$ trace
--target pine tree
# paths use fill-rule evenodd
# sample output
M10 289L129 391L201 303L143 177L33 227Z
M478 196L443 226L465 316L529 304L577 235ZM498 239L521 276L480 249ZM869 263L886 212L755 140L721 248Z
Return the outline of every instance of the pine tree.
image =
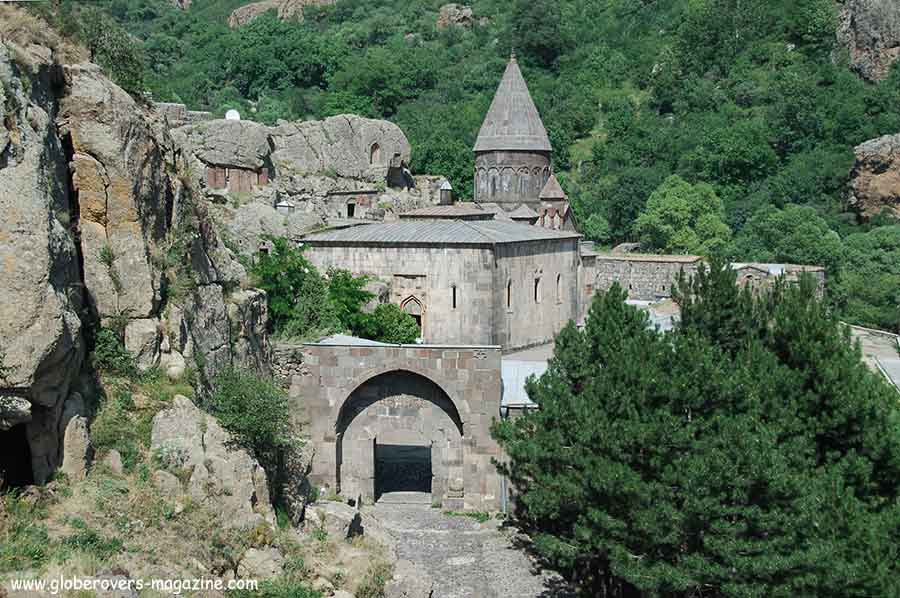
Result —
M547 374L528 383L528 394L540 408L516 420L496 423L492 431L510 458L501 469L518 489L517 516L533 530L536 547L549 559L567 570L593 595L615 596L630 588L661 596L896 596L900 568L897 563L900 502L900 409L896 392L868 370L845 332L817 299L810 281L754 294L736 287L732 269L716 261L691 281L680 281L677 296L682 308L682 324L666 335L649 329L645 314L625 304L625 294L617 286L595 298L584 331L571 326L561 332Z

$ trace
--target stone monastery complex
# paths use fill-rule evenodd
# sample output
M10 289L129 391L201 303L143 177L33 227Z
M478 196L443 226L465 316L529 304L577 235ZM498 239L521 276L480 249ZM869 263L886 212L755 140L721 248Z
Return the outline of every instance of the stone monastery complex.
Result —
M398 214L398 218L378 220L374 207L358 191L330 195L332 215L340 218L329 229L298 238L311 262L322 270L332 266L370 277L380 301L395 303L418 321L421 344L396 346L341 335L298 347L280 347L275 351L276 373L289 385L292 399L309 422L315 453L311 477L315 483L352 499L372 503L387 491L427 491L446 508L501 509L510 493L491 461L503 457L488 430L494 418L512 416L532 406L523 388L527 376L545 371L555 335L570 321L582 322L594 294L618 281L633 301L652 310L667 297L680 272L694 273L702 259L695 256L663 256L621 252L601 253L582 240L566 196L551 169L552 146L514 56L510 59L475 144L474 203L454 203L450 186L445 180L434 203ZM408 157L380 139L370 139L365 150L375 171L388 185L403 181ZM763 264L740 264L742 284L758 284L779 275L810 271L824 283L822 268ZM666 328L674 314L664 307L651 312L653 322ZM211 180L220 187L231 183L217 171Z

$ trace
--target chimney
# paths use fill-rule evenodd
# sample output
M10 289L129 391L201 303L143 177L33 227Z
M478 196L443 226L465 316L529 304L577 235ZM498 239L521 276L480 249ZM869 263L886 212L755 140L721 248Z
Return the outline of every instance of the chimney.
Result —
M453 190L450 182L445 179L440 188L440 194L439 205L451 205L454 203L453 196Z

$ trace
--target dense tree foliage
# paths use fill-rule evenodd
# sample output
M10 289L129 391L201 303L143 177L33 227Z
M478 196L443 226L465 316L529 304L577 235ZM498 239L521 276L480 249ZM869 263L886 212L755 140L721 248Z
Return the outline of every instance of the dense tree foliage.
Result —
M341 0L332 6L306 8L303 22L279 22L272 13L234 31L227 26L227 14L246 0L206 0L181 12L167 0L100 0L92 5L104 8L139 41L144 59L143 83L159 101L177 101L221 115L229 107L267 123L279 118L319 118L345 111L391 119L402 127L412 143L414 171L447 175L462 198L471 196L474 140L510 51L514 48L554 146L554 165L590 238L608 245L642 236L636 225L651 195L674 174L691 186L708 185L724 205L724 219L735 239L721 250L738 261L773 259L797 262L826 257L832 289L856 272L860 250L880 243L848 240L871 229L842 211L853 146L867 139L900 131L900 68L877 86L864 83L847 68L847 53L836 46L837 4L832 0L555 0L476 0L471 3L478 21L470 27L436 28L439 0ZM836 300L833 305L841 316L854 322L897 321L883 292L855 300ZM808 208L811 222L793 231L793 240L781 243L763 229L768 223L791 227L793 205ZM869 273L876 287L887 289L893 280L890 273ZM823 230L823 247L818 251L808 243L813 228ZM709 250L704 239L678 250ZM61 7L85 6L73 0L58 0Z
M692 185L677 175L672 175L650 195L645 209L635 222L634 231L645 249L667 253L691 253L705 255L720 253L730 239L731 231L725 223L722 203L711 186L704 183Z
M900 593L900 404L895 390L866 368L845 330L816 299L811 281L756 298L736 288L734 272L719 262L679 286L682 324L666 335L649 328L646 314L624 303L625 293L617 286L596 298L583 332L571 325L559 335L548 373L527 383L529 395L540 407L520 418L495 424L494 433L510 457L504 469L521 491L518 515L534 529L537 549L554 562L569 569L593 595L620 595L612 592L634 587L656 596L886 596Z
M421 335L415 319L392 303L379 305L369 314L363 309L376 296L365 289L370 279L364 276L355 277L348 271L331 267L324 276L312 265L299 248L285 238L265 237L270 249L258 255L251 268L255 286L266 291L270 326L277 335L287 338L303 340L320 338L333 333L349 333L376 341L394 343L412 343Z

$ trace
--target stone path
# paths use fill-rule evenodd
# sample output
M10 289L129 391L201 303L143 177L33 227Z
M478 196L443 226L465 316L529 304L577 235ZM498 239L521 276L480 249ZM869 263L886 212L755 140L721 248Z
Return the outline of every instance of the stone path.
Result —
M550 572L540 572L525 551L512 546L516 536L512 531L501 529L497 520L481 523L469 517L444 515L441 510L420 504L380 502L366 509L393 538L398 559L408 560L425 568L434 580L434 598L573 598L572 594L558 575Z

